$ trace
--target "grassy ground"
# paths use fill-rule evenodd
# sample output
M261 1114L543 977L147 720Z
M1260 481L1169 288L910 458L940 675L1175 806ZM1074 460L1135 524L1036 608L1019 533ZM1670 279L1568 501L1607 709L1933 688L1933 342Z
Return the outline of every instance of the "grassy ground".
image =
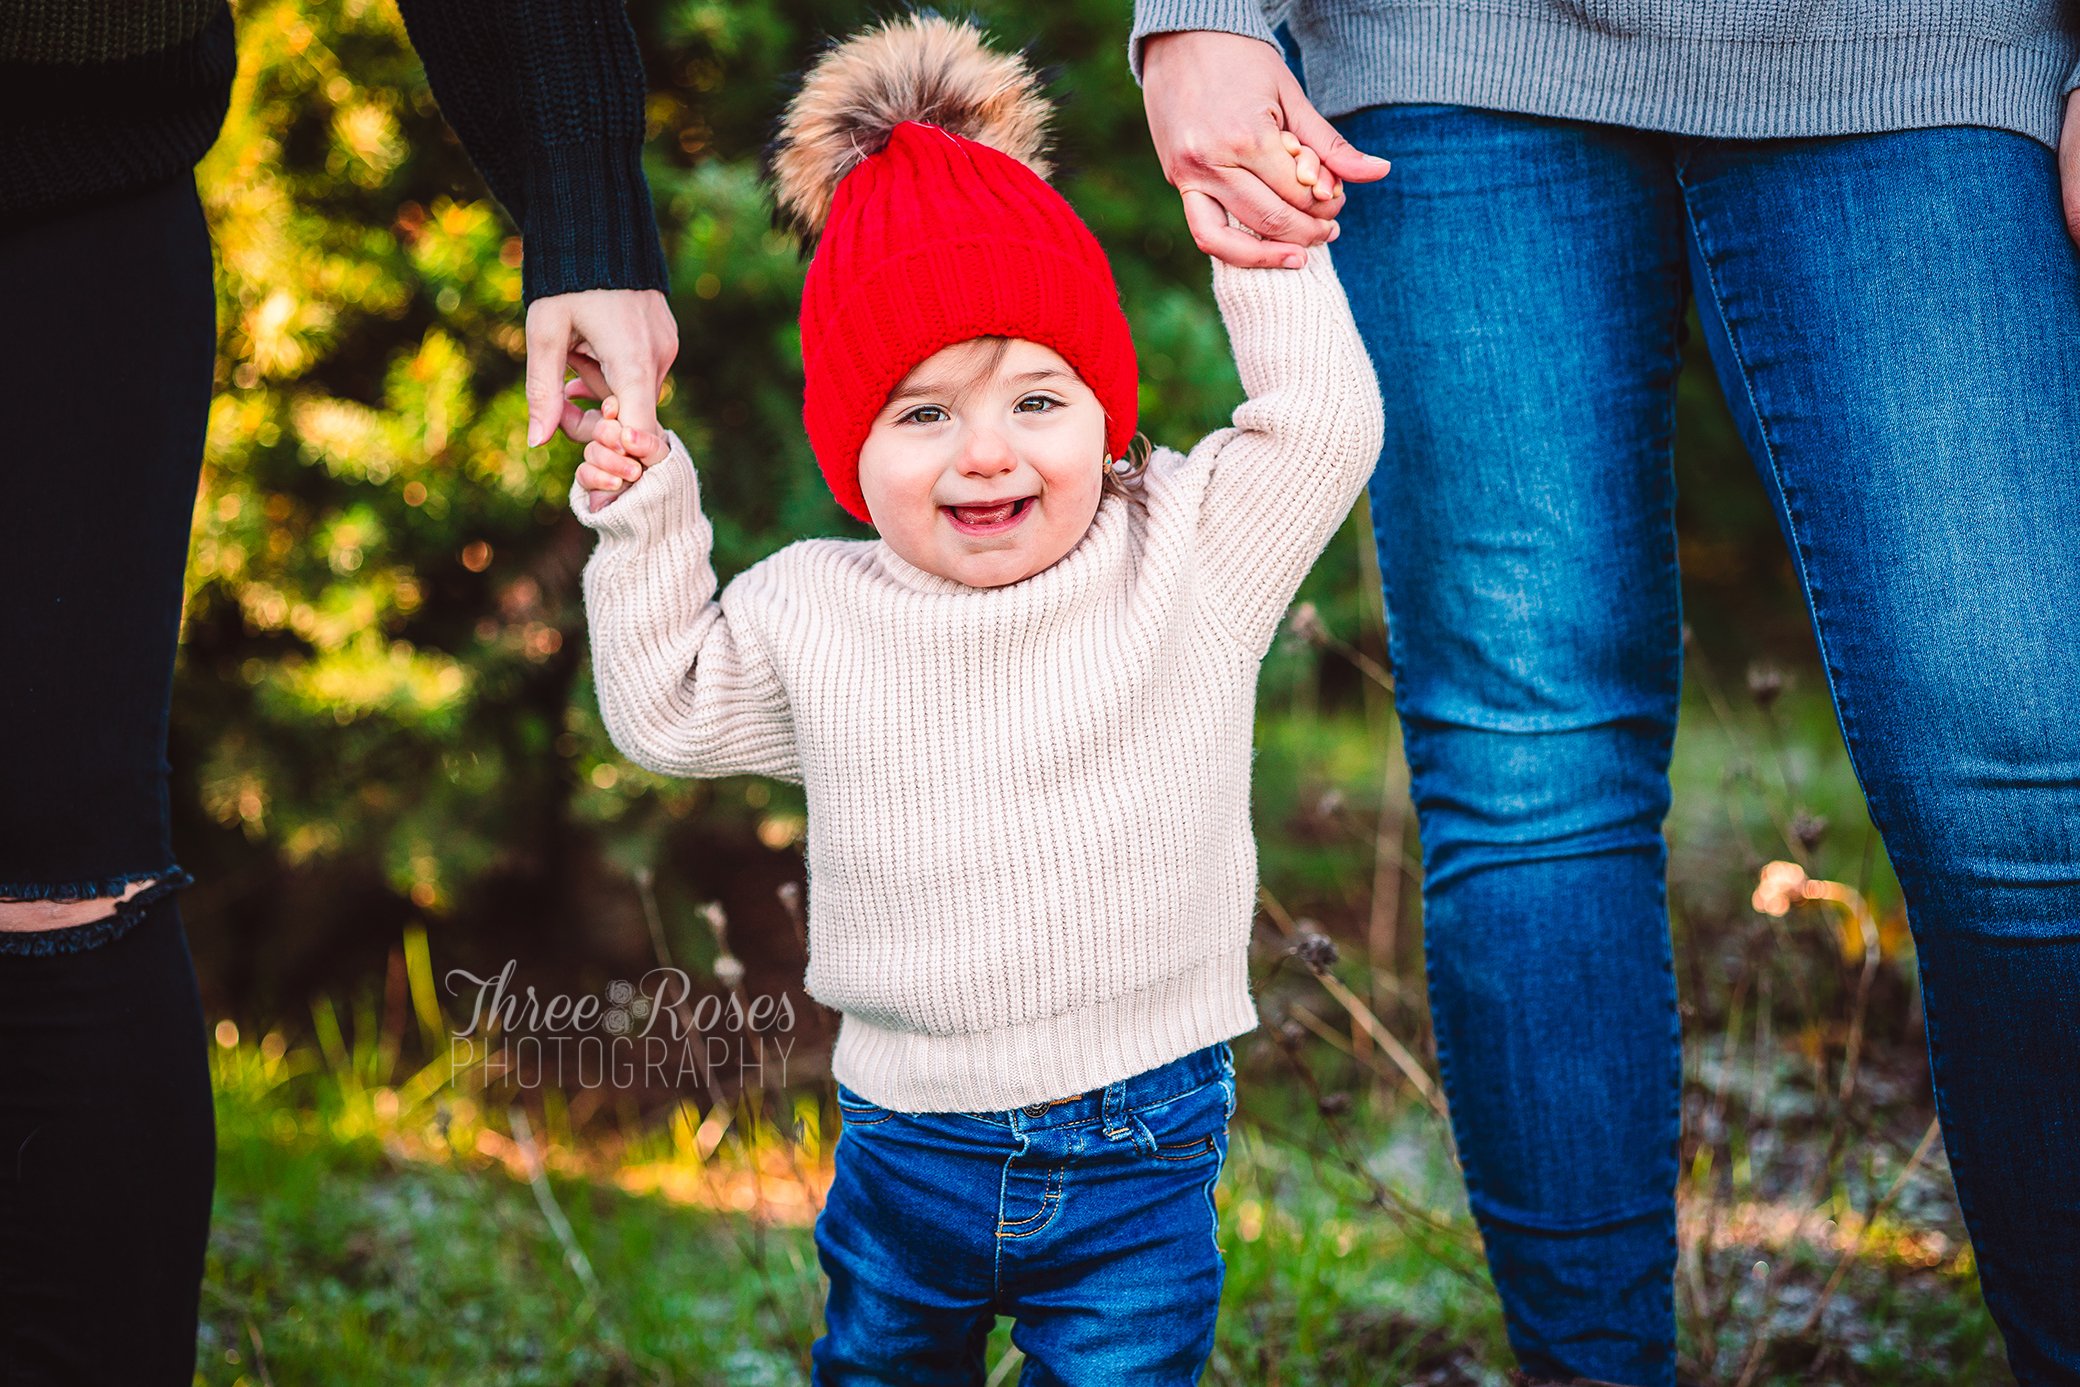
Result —
M433 1018L385 1026L373 1000L343 1022L321 1004L307 1041L218 1027L219 1179L198 1384L753 1384L802 1382L822 1300L810 1227L827 1175L834 1109L826 1084L748 1095L733 1106L571 1116L555 1092L527 1115L453 1082ZM1969 1384L2007 1382L1930 1119L1898 892L1874 849L1823 700L1809 690L1772 698L1698 688L1685 716L1669 830L1688 1057L1679 1300L1685 1377L1716 1387L1768 1384ZM1239 1044L1243 1097L1218 1201L1228 1273L1211 1384L1498 1384L1510 1361L1443 1124L1375 1037L1429 1054L1418 979L1380 976L1349 941L1325 978L1286 954L1274 896L1262 929L1257 991L1268 1025ZM1359 722L1317 724L1307 745L1264 747L1260 815L1319 819L1329 790L1343 803L1378 803L1378 758ZM1806 903L1775 919L1745 901L1763 862L1788 855L1870 904L1867 914ZM1300 897L1333 873L1334 822L1267 852L1265 879ZM1015 1381L1019 1362L1001 1323L990 1350L991 1383ZM1346 941L1365 930L1327 898L1312 903Z
M404 1085L367 1087L324 1066L321 1056L242 1042L218 1054L221 1160L199 1382L211 1384L759 1384L803 1381L822 1295L808 1223L828 1169L812 1124L790 1159L770 1128L750 1144L730 1135L703 1157L699 1132L676 1152L657 1138L590 1152L535 1138L547 1170L467 1102L411 1104ZM1439 1124L1424 1108L1398 1100L1382 1113L1365 1097L1338 1123L1363 1173L1346 1164L1305 1107L1275 1111L1285 1093L1261 1077L1239 1121L1218 1198L1228 1270L1218 1348L1209 1383L1497 1383L1507 1362L1497 1314ZM1842 1210L1796 1210L1766 1198L1723 1202L1710 1259L1731 1288L1723 1358L1738 1366L1763 1315L1769 1265L1784 1258L1789 1270L1768 1317L1787 1338L1754 1380L1773 1383L1965 1383L2005 1381L1938 1171L1931 1168L1867 1242L1814 1335L1794 1332L1841 1254L1860 1241L1839 1214L1859 1204L1853 1177ZM1015 1379L1016 1358L1001 1327L990 1356L997 1382ZM1702 1213L1693 1201L1685 1207L1686 1254L1701 1253ZM1886 1180L1894 1163L1878 1154L1874 1174Z

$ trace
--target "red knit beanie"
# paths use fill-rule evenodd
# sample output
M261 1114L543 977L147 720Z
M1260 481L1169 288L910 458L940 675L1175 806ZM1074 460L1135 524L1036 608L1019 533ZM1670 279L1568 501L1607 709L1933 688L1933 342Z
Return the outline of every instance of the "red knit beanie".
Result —
M858 481L858 451L889 394L915 366L946 346L981 336L1023 338L1053 348L1092 389L1106 414L1106 457L1123 456L1138 424L1137 373L1133 345L1107 259L1092 233L1044 176L1045 101L1021 58L991 52L973 27L933 16L910 16L865 32L830 50L812 69L783 119L772 162L776 201L806 238L821 235L806 275L800 321L805 382L804 421L816 458L839 504L862 521L870 519Z

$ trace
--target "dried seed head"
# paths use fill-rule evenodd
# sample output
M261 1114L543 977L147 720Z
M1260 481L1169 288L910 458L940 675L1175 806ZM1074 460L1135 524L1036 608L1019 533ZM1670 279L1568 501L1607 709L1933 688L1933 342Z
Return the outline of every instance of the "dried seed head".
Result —
M744 965L734 956L724 952L717 957L714 967L714 976L726 988L733 991L742 985L746 975Z
M727 915L722 905L718 902L708 902L699 907L699 913L719 942L725 937L727 926Z
M1305 1027L1295 1019L1287 1016L1276 1028L1275 1037L1279 1044L1288 1049L1296 1048L1305 1038L1307 1033Z
M1794 838L1809 852L1815 849L1825 837L1830 822L1824 817L1802 810L1792 819L1791 830Z
M1322 644L1329 636L1315 604L1311 602L1302 602L1295 606L1288 617L1287 630L1294 637L1310 644Z
M776 894L784 909L792 916L799 918L802 904L802 888L800 883L792 881L782 882L776 890Z
M1747 674L1747 688L1757 705L1766 709L1772 705L1782 693L1785 686L1785 676L1779 668L1769 662L1758 662L1751 665Z
M1340 1091L1332 1091L1321 1095L1318 1101L1318 1109L1324 1117L1338 1117L1348 1113L1350 1106L1350 1098L1347 1093Z
M1290 945L1290 952L1316 974L1326 973L1337 962L1338 952L1335 943L1326 935L1310 929L1301 928Z

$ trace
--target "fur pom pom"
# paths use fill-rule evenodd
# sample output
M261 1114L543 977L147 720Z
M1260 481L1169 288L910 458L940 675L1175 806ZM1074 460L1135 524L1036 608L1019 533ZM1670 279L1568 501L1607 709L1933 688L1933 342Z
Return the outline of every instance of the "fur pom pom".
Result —
M767 162L779 216L809 244L820 235L839 181L856 165L885 146L894 128L906 120L924 121L993 148L1025 164L1044 180L1052 170L1044 155L1050 106L1024 56L993 51L975 25L924 11L883 22L831 47L812 65L782 118Z

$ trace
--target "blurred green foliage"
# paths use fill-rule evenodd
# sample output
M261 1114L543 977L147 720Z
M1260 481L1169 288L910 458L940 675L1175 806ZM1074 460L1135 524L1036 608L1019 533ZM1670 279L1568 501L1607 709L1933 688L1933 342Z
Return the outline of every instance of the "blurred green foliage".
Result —
M583 629L574 580L590 539L564 510L574 447L525 448L519 242L441 119L391 3L260 0L238 6L242 68L232 116L200 175L219 250L221 347L205 482L196 513L180 702L181 742L195 760L195 807L291 867L318 859L364 859L422 910L450 909L479 875L569 826L614 822L662 802L683 812L699 787L665 787L619 763L600 732L582 672ZM800 431L796 311L803 264L792 241L772 228L756 165L788 73L858 15L841 6L683 3L636 12L652 74L650 175L668 246L683 344L665 419L687 439L709 481L724 577L790 539L809 533L861 533L830 502ZM1153 160L1119 55L1116 6L1092 4L1053 13L1043 61L1065 54L1061 132L1070 192L1118 256L1146 364L1148 428L1180 438L1216 424L1235 388L1224 340Z
M576 447L525 448L519 241L445 127L390 0L240 0L240 80L225 132L198 174L218 244L221 345L204 485L198 501L174 733L179 843L202 878L190 912L204 918L247 901L249 934L325 930L323 918L286 919L279 882L300 873L388 896L398 914L456 915L496 876L520 885L528 911L568 914L591 864L661 867L667 901L715 892L694 855L671 845L693 825L715 839L787 850L800 832L800 798L785 786L669 784L620 762L601 731L589 686L577 578L591 543L565 506ZM772 225L757 163L794 71L869 16L861 7L803 0L639 0L632 11L650 71L648 170L668 252L683 346L663 414L702 465L723 577L807 533L862 534L829 500L801 431L796 311L804 261ZM1129 14L1120 0L1074 0L1038 12L1000 2L975 7L1002 43L1027 46L1057 94L1057 181L1111 253L1140 352L1144 430L1180 447L1223 422L1240 393L1199 254L1157 164L1123 53ZM1362 507L1304 592L1333 631L1384 658ZM1380 698L1319 650L1287 644L1266 669L1267 717L1307 723L1322 704L1364 705L1369 726L1384 727ZM1731 509L1685 500L1713 572L1744 583L1775 540L1734 464ZM1686 468L1733 457L1709 382L1693 369L1685 388ZM394 939L394 915L369 933Z

